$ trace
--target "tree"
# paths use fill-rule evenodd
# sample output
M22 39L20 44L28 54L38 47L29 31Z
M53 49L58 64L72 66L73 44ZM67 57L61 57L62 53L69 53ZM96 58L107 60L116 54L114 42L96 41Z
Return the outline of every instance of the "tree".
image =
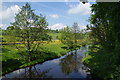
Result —
M24 44L24 46L23 46L26 52L26 55L25 53L23 54L22 55L26 56L24 55L28 56L28 60L29 62L31 61L31 57L32 57L36 54L34 54L38 49L43 40L49 40L51 37L47 35L47 29L48 23L46 21L45 17L43 17L41 13L39 16L34 13L34 10L32 10L30 4L26 3L25 6L23 6L20 10L18 14L16 14L15 18L15 22L11 23L12 27L10 27L8 28L8 32L12 33L8 35L10 35L16 37L14 38L15 42L15 43L19 42ZM18 46L17 49L20 49Z
M89 54L91 57L88 61L89 66L91 69L91 73L92 73L97 75L94 75L102 79L119 79L120 75L119 73L120 69L120 27L120 14L120 4L119 2L113 3L105 3L99 2L95 4L94 4L91 6L93 14L91 15L90 19L90 23L89 27L87 26L91 31L91 36L94 37L93 41L94 43L91 47L89 51L90 51ZM100 72L98 73L100 74L96 74L96 73ZM110 64L112 65L109 65Z
M73 47L74 40L73 39L73 33L72 33L70 28L68 26L63 29L61 31L60 39L62 43L67 45L69 48Z
M92 12L93 12L95 13L91 15L90 22L93 25L90 25L90 28L92 32L92 37L93 35L95 39L96 37L96 42L97 42L103 46L105 48L109 48L107 49L113 50L115 47L117 42L120 42L120 35L119 37L120 32L119 25L120 25L119 21L120 17L119 15L120 13L119 9L120 7L120 3L96 3L98 4L94 4L90 7L92 8Z
M79 35L80 31L79 27L77 23L74 23L72 27L72 32L74 35L73 34L74 40L74 46L76 47L78 43L77 43L80 38L80 33Z
M62 43L66 45L70 48L76 49L74 48L80 47L83 37L83 33L82 30L81 32L77 23L74 23L72 27L71 28L67 26L68 27L66 27L62 30L61 31L60 39Z

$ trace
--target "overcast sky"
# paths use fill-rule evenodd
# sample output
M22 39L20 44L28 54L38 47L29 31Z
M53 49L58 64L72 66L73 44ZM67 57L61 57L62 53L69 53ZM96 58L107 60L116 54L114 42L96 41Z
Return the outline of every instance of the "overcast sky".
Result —
M80 2L67 2L67 0L64 1L66 2L28 2L31 6L32 9L36 11L34 11L38 16L40 13L45 16L49 25L48 27L52 29L61 29L66 26L72 26L74 22L77 22L79 24L80 28L81 29L85 28L86 24L90 23L87 21L90 16L91 12L90 9L91 11L90 7L92 3L89 3L83 4ZM26 2L2 2L2 6L1 4L0 7L2 7L2 10L0 10L0 20L2 20L2 23L0 23L0 27L2 27L2 29L6 29L6 27L10 25L11 22L14 22L14 18L16 13L18 13L19 9L24 5L25 5Z

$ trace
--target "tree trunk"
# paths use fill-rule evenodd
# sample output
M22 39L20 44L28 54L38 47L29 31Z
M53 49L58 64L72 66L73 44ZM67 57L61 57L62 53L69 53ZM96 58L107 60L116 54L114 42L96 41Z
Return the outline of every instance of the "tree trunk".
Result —
M31 80L32 76L32 66L29 66L29 80Z
M28 60L30 64L31 61L30 54Z

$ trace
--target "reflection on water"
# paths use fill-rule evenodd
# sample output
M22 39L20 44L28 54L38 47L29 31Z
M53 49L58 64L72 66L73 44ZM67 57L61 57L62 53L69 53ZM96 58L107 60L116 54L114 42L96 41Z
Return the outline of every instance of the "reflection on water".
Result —
M34 70L33 68L32 70L32 66L30 66L28 71L25 70L25 74L24 72L21 76L23 78L52 78L49 76L45 74L48 73L50 69L44 71L38 70L37 71L35 66L33 66Z
M5 75L4 78L6 77L7 78L75 78L86 79L87 77L87 70L90 68L88 68L82 64L81 59L86 55L84 54L87 50L86 48L82 47L83 48L78 49L80 50L72 51L68 53L64 56L61 57L57 59L47 61L41 64L36 64L38 65L28 67L24 69L21 69L17 70Z
M14 78L14 79L17 79L17 78L52 78L51 76L46 75L50 71L50 69L47 69L47 70L41 71L40 69L38 71L35 66L30 66L30 67L24 69L24 71L23 70L19 70L19 72L17 70L18 74L16 74L16 72L8 74L10 75L4 76L4 78ZM15 74L14 74L15 73Z
M71 55L69 55L66 57L62 59L61 60L60 64L62 71L63 72L68 75L70 74L68 73L75 72L80 72L78 71L81 66L83 65L81 61L82 57L83 56L77 56L77 53L71 53Z

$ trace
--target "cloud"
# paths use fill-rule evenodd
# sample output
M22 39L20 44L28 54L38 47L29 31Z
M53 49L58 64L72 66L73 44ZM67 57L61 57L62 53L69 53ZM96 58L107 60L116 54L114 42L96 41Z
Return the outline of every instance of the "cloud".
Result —
M67 26L61 23L57 23L59 24L55 24L51 26L48 26L49 29L54 30L58 29L59 30L65 28L63 27L67 27Z
M72 5L68 6L71 8L68 10L68 14L76 14L87 15L91 13L90 5L91 7L90 3L83 4L81 1L80 3L76 5Z
M85 26L80 26L80 30L88 28Z
M3 27L4 25L5 24L0 24L0 27Z
M6 29L8 25L4 24L0 24L0 28L2 29Z
M3 20L12 18L13 19L15 15L16 12L17 14L20 9L21 8L17 5L13 5L15 6L12 6L8 8L1 11L0 12L0 19L2 19Z
M52 18L57 19L60 17L58 14L57 14L48 15Z
M48 26L49 29L54 30L58 29L59 30L64 28L67 27L67 26L61 23L58 23L51 26ZM84 25L78 25L80 30L88 28Z
M9 7L4 6L0 6L2 7L2 10L0 10L0 21L2 21L2 25L1 23L0 26L3 28L1 29L6 29L8 25L9 24L14 21L15 14L19 12L20 11L20 7L18 5L14 5Z
M71 0L64 0L65 2L69 2Z

